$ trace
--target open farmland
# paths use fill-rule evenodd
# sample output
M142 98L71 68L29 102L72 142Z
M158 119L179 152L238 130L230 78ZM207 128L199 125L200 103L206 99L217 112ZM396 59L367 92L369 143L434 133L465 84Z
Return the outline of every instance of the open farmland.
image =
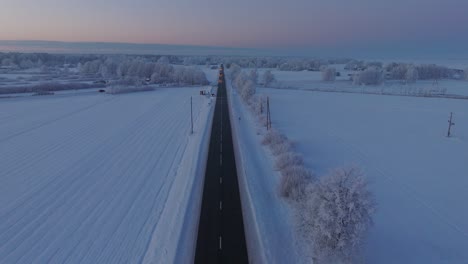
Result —
M189 201L195 186L201 186L202 178L197 178L198 162L204 163L203 149L207 148L206 133L212 111L211 98L199 96L196 88L171 88L141 93L117 95L99 94L73 95L58 97L28 97L2 100L0 104L0 223L0 262L5 263L72 263L126 263L164 259L170 262L186 250L178 247L185 223L185 215L191 205ZM190 99L193 95L195 133L190 135Z
M298 151L303 155L307 166L313 170L320 176L332 168L354 164L363 168L367 176L371 181L371 188L377 200L377 211L367 244L365 257L368 263L464 263L468 257L466 250L468 246L468 208L466 204L468 185L468 168L466 164L468 157L468 107L465 100L419 98L409 97L332 93L267 89L260 89L260 94L270 95L273 126L287 135L297 146ZM448 115L454 111L455 123L451 138L446 137Z

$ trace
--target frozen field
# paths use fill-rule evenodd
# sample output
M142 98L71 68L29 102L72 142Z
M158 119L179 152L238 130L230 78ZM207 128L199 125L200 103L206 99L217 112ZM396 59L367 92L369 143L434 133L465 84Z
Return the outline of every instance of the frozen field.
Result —
M333 65L341 75L333 82L323 82L321 78L321 72L307 71L287 71L271 70L278 82L276 85L278 88L289 89L301 89L306 90L317 89L325 91L340 91L358 93L378 93L401 94L429 93L437 94L444 90L447 95L455 95L468 96L468 82L461 80L448 80L450 79L438 80L435 84L434 80L419 80L415 83L411 84L406 84L401 81L393 80L387 80L381 85L359 86L353 84L348 75L354 73L353 71L347 71L343 69L345 65ZM260 77L266 69L259 69Z
M209 98L199 96L199 88L170 88L149 92L119 95L95 94L55 97L3 99L0 103L0 263L126 263L163 261L172 262L180 254L191 254L190 229L187 222L193 222L193 215L186 215L186 211L191 212L201 191L200 162L205 163L204 159L212 110ZM190 95L194 98L195 133L190 136Z
M260 89L259 93L270 95L273 127L277 128L297 143L298 151L304 155L307 166L321 176L333 167L356 164L362 167L372 183L371 187L377 199L378 209L374 219L375 223L369 237L365 255L368 263L468 263L468 183L468 101L462 100L333 93L269 89ZM445 137L449 112L454 112L455 124L452 138Z

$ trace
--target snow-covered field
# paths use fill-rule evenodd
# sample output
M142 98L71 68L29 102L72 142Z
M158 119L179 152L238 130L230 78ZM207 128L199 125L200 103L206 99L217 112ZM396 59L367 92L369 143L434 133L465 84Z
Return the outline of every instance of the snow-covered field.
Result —
M304 91L270 89L262 88L256 92L270 96L273 127L281 131L297 144L297 149L304 157L307 166L321 176L334 167L356 164L362 167L371 181L371 188L377 199L377 212L374 218L375 224L371 230L365 250L366 263L467 263L468 257L468 165L468 105L466 100L442 99L339 93L327 93ZM454 113L453 137L449 138L445 136L450 112ZM263 181L270 182L272 175L255 175L255 181ZM267 186L258 196L271 192ZM250 133L254 134L255 130L251 128ZM274 205L271 214L275 212ZM257 188L253 185L249 188Z
M435 82L432 80L419 80L415 83L411 84L406 84L402 81L390 80L385 81L382 85L377 85L363 86L353 85L349 75L355 72L344 70L344 65L334 65L341 76L337 77L335 82L325 82L321 80L321 72L313 71L289 71L271 70L278 82L275 86L279 88L288 89L293 89L314 90L319 89L325 91L340 91L358 93L378 93L401 94L414 94L420 91L424 93L432 93L437 94L442 91L449 95L457 95L468 96L468 82L461 80L452 80L446 79ZM266 69L259 69L260 77Z
M0 100L0 263L126 263L162 261L168 263L191 257L196 226L202 179L207 151L212 111L211 99L199 95L199 88L168 88L155 91L120 95L94 94L6 99ZM190 136L190 96L193 96L195 133Z

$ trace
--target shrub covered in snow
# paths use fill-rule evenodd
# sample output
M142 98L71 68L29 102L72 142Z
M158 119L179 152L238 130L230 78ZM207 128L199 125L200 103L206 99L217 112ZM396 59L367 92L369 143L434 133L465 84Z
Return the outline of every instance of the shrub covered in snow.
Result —
M322 81L335 81L336 77L336 68L332 67L330 67L322 69L321 73L322 75Z
M128 86L117 85L107 88L106 92L110 94L117 94L130 93L148 91L153 91L154 89L153 87L147 86Z
M242 97L244 101L249 102L251 98L252 98L256 91L256 89L255 85L251 80L247 80L243 85L241 88L241 97Z
M386 71L389 79L400 80L405 80L407 71L408 71L409 65L404 63L397 63L393 62L386 65L385 68Z
M450 78L451 76L452 71L446 67L433 64L424 64L426 65L421 65L417 66L418 76L419 74L419 79L424 80L430 80L437 79Z
M301 213L301 220L304 234L313 242L312 245L315 257L319 259L339 259L351 263L353 259L359 252L366 234L372 223L372 216L375 210L375 205L374 198L368 188L368 183L358 168L348 168L346 169L337 169L333 171L328 175L321 177L317 184L310 187L307 192L308 197L303 206Z
M290 142L292 141L286 140L280 143L272 144L270 146L271 151L273 155L278 156L285 153L291 152L293 149L293 143Z
M234 81L242 71L241 67L239 65L235 64L231 64L229 68L228 73L232 81Z
M260 117L261 115L265 113L266 105L266 97L261 95L255 95L257 96L253 96L250 101L250 105L251 109L254 113L255 114Z
M347 63L346 64L344 68L346 70L351 70L355 71L357 70L361 70L365 68L365 63L362 61L352 60Z
M281 171L281 175L280 182L278 186L279 196L290 199L294 201L298 202L305 198L305 194L306 186L313 180L312 175L309 171L302 166L294 165L285 168Z
M278 156L275 163L276 168L281 171L291 166L301 166L304 164L303 159L299 154L292 152L287 152L289 153L285 153Z
M249 74L249 77L251 81L255 84L259 83L258 82L258 73L256 69L252 69Z
M418 72L416 68L417 67L412 66L408 68L405 75L407 83L413 83L417 81L419 77Z
M256 92L256 87L254 81L251 80L251 75L249 75L244 72L239 72L236 70L235 72L231 72L231 77L236 76L234 80L233 79L233 83L241 96L241 97L245 102L250 104L250 100L252 99Z
M270 72L272 71L268 70L264 72L263 77L263 83L265 87L268 86L275 81L275 76Z
M37 92L50 91L70 90L74 90L92 88L101 88L106 85L100 84L78 83L68 83L50 82L42 83L33 85L17 86L3 86L0 90L0 94L19 93Z
M383 71L378 68L372 67L360 72L355 74L353 79L353 83L357 85L378 85L382 83L383 81Z
M263 145L280 144L286 141L287 139L287 137L280 133L276 130L275 129L271 129L265 134L263 139L262 142Z

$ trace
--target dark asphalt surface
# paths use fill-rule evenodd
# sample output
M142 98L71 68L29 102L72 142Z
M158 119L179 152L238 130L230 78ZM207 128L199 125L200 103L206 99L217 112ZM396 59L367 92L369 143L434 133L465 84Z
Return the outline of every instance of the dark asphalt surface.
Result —
M231 128L226 95L226 84L223 69L221 69L216 102L206 170L197 242L195 259L195 263L205 264L214 263L248 263L248 257L247 253L240 197L232 138Z

